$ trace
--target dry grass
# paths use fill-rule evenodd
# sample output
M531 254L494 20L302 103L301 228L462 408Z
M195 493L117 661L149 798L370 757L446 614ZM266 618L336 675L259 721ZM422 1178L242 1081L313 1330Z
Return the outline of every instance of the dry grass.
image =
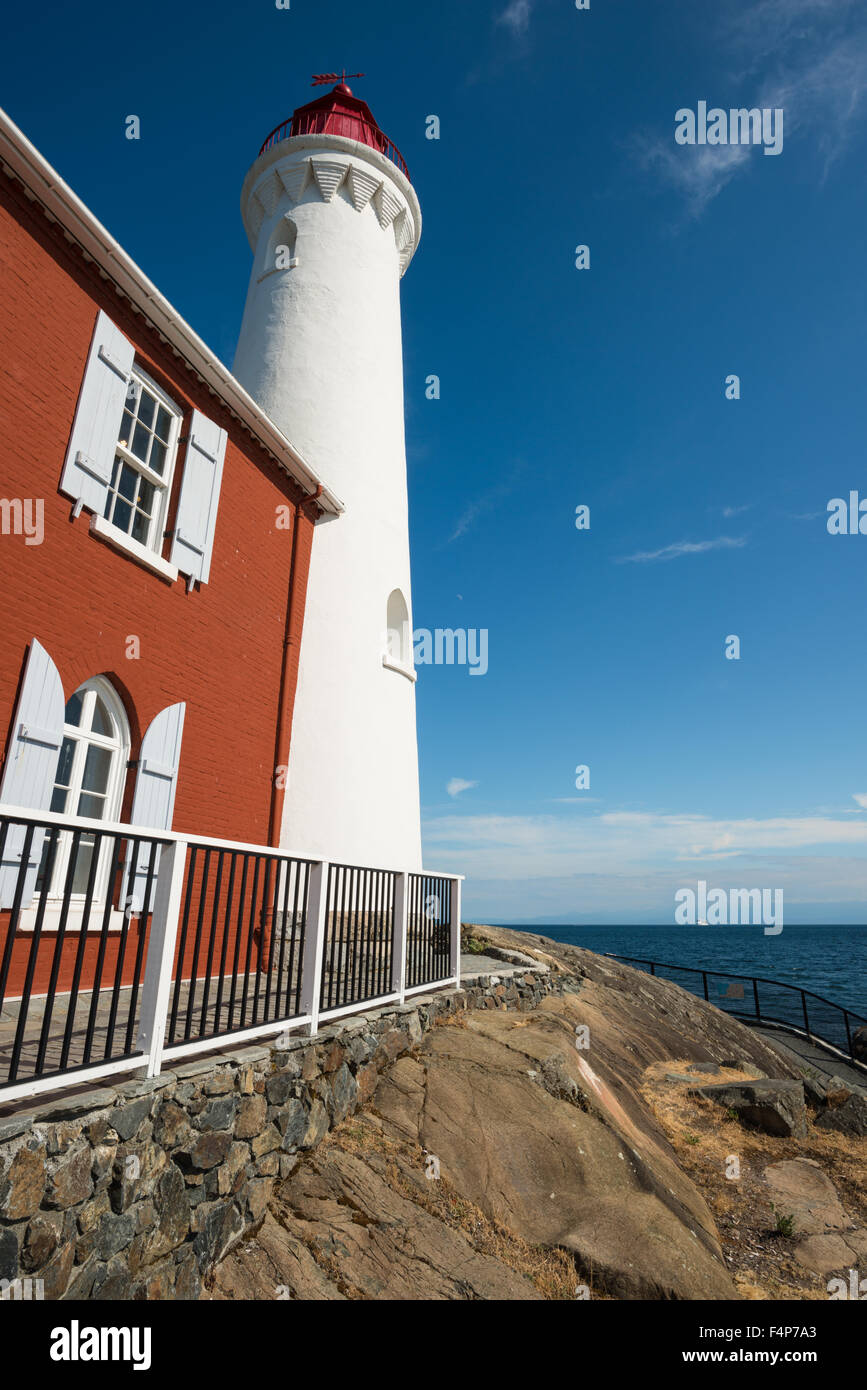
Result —
M494 1259L529 1280L544 1299L554 1301L575 1300L577 1284L585 1281L577 1276L573 1259L564 1251L531 1245L504 1226L490 1220L481 1209L460 1195L446 1179L432 1180L425 1176L425 1152L416 1144L392 1139L383 1134L380 1121L375 1113L367 1112L340 1126L325 1137L317 1153L336 1148L372 1163L377 1173L393 1190L453 1230L460 1231L476 1251ZM594 1298L601 1296L590 1289Z
M792 1252L797 1241L776 1230L778 1218L787 1214L773 1210L763 1172L770 1163L800 1157L816 1160L835 1186L844 1210L856 1224L867 1227L867 1194L865 1190L865 1141L824 1131L809 1123L806 1138L778 1138L742 1128L737 1119L709 1100L688 1096L689 1083L665 1081L665 1072L689 1074L689 1062L671 1062L648 1067L641 1093L676 1152L681 1167L700 1190L716 1221L726 1262L742 1296L755 1299L827 1299L827 1277L811 1273L795 1260ZM726 1178L726 1161L735 1154L740 1162L740 1180ZM725 1068L724 1080L751 1080L747 1073ZM704 1084L720 1079L696 1074L692 1084Z

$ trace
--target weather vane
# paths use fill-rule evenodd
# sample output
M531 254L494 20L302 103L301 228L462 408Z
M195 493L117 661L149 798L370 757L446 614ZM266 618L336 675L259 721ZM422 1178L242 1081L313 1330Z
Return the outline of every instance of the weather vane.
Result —
M316 86L334 82L346 84L347 78L362 78L366 75L362 73L347 74L344 70L341 74L331 73L313 75L312 86Z

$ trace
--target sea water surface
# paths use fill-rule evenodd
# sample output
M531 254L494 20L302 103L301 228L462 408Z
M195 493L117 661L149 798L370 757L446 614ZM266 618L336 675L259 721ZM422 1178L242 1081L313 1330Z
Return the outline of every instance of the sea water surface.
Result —
M600 953L625 955L667 964L697 967L777 980L814 992L867 1018L867 925L785 925L779 936L765 936L761 926L711 927L660 925L522 925L502 923L514 930L530 932Z

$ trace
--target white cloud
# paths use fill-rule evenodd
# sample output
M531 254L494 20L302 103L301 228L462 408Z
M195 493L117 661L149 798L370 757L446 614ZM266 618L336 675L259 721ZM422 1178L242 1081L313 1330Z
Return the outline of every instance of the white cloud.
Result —
M674 126L665 137L645 133L634 137L631 143L634 154L642 167L670 186L684 198L689 216L697 219L735 176L751 157L755 147L740 145L698 146L679 146L674 143Z
M867 809L867 794L853 794L853 799L857 802L859 807L863 809Z
M650 812L569 813L532 816L444 815L426 821L423 832L426 856L467 875L469 892L490 916L520 920L567 914L642 913L663 921L673 913L674 892L704 877L720 887L782 887L801 902L856 903L867 900L867 820L856 815L718 819L688 813L670 814Z
M795 138L811 143L822 162L822 178L847 147L867 104L867 13L862 0L760 0L750 6L742 7L719 30L718 49L729 58L729 72L721 75L713 90L701 94L711 106L783 108L785 141ZM641 132L630 143L639 164L684 198L688 215L697 218L760 151L752 146L675 146L672 128L661 133ZM673 108L690 103L673 98Z
M447 792L450 797L456 797L463 792L478 786L478 782L457 778L452 778L447 785Z
M676 542L655 551L641 552L628 556L617 557L615 563L644 563L670 560L686 555L697 554L719 549L742 548L746 543L746 538L734 538L722 536L715 539L698 542Z
M750 510L753 504L743 504L745 505L735 506L730 505L723 508L722 513L723 517L730 518Z
M500 13L497 18L497 24L507 27L514 35L519 36L525 33L528 29L533 7L532 0L511 0L505 10Z

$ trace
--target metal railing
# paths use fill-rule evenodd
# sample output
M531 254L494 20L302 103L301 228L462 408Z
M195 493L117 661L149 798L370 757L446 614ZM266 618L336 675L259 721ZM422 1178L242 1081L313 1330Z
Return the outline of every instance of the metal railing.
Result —
M271 847L138 829L129 825L0 806L0 1102L57 1088L65 1084L140 1069L155 1077L166 1060L299 1027L315 1033L321 1018L334 1018L432 986L459 982L460 877L343 865L294 857Z
M323 1012L342 1009L393 994L400 981L394 981L395 893L396 873L331 863L328 869L325 935L319 1004Z
M354 140L375 148L393 163L409 181L410 176L406 162L397 147L378 127L361 116L350 113L329 113L324 124L322 112L312 112L302 116L288 118L270 132L259 151L260 156L273 146L285 139L311 134L331 134Z
M406 981L408 989L425 986L447 977L449 973L451 933L451 894L448 880L438 876L411 874L409 878L409 896L406 965Z
M670 980L735 1017L754 1024L773 1024L783 1027L856 1060L853 1053L853 1032L867 1024L867 1019L845 1007L798 986L775 980L696 967L686 967L609 953L607 957L645 969L653 976Z

